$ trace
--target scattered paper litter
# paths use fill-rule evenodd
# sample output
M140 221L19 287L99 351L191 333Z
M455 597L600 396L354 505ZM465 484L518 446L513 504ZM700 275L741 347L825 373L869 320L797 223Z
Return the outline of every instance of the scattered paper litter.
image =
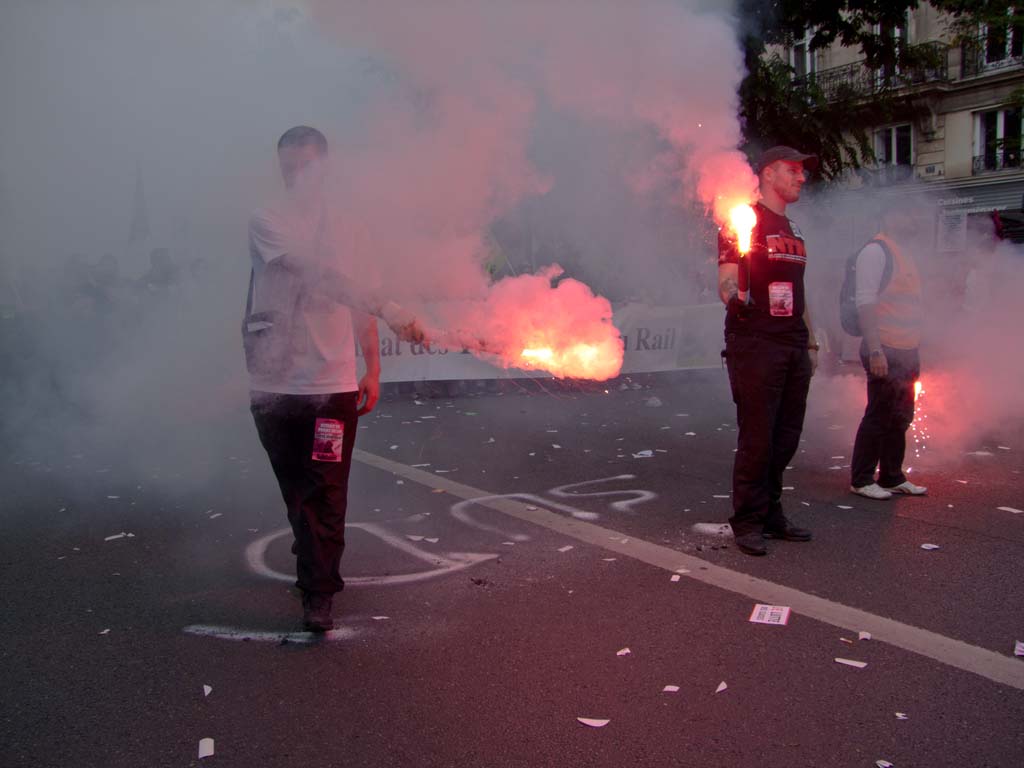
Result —
M689 431L684 434L687 436L696 436L696 433L691 431Z
M721 499L728 499L731 497L727 494L717 494L712 496L714 497L712 498Z
M551 444L551 447L554 449L561 449L562 446L558 444Z
M213 688L209 685L204 684L202 687L204 695L204 697L208 697L212 692Z
M882 759L875 761L876 768L894 768L893 764L890 762Z
M968 484L968 481L966 480L956 479L955 482L962 484Z
M529 505L525 508L529 511L537 511L538 509L538 507Z
M431 465L430 463L418 463L420 464L416 464L410 465L414 468L420 468L432 466Z
M209 517L211 520L219 517L223 514L218 512L211 515Z
M670 578L671 583L672 582L678 582L681 580L681 576L678 574L673 574Z
M1007 512L1014 514L1024 514L1024 510L1019 509L1007 506L1000 506L996 510Z
M435 544L439 542L439 538L428 538L430 537L423 539L427 542L430 543Z
M932 543L925 543L921 545L920 544L920 548L924 550L936 550L940 549L940 546Z
M784 491L790 491L795 490L795 487L791 486L783 486L782 489Z
M613 562L617 560L617 558L611 557L609 558L603 558L602 560L605 562Z
M389 445L389 450L393 450L391 451L397 450L399 446L397 445L391 445L390 447Z
M966 455L971 455L984 457L993 456L994 454L988 451L978 450L979 451L967 452L966 451Z
M623 657L631 654L630 648L625 647L616 652L617 657Z
M831 456L832 461L833 460L840 460L845 459L845 456L839 455L835 455L837 456Z
M844 637L839 637L840 641L851 645L855 642L854 641L848 638Z
M896 711L895 716L898 720L908 720L909 718L907 714L901 712L897 712Z
M558 549L559 552L564 553L569 551L573 549L575 547L572 545L566 545Z
M663 687L663 692L672 693L676 693L680 691L680 687L675 685L667 685Z
M215 755L214 754L214 738L204 738L200 740L198 748L198 758L201 759Z
M107 628L97 633L100 635L107 635L111 630L108 628Z
M844 665L853 667L858 669L862 669L866 667L868 663L859 661L836 657L834 660L837 663Z
M787 625L791 610L789 606L783 606L763 604L755 604L754 608L750 616L749 621L753 623L758 623L774 625Z
M850 510L854 508L852 506L844 505L838 505L836 506L840 509L846 510Z
M633 458L639 459L640 458L649 458L653 457L653 451L649 449L646 449L632 454Z
M599 719L579 717L578 716L577 721L582 724L594 728L601 728L610 723L610 719Z
M868 641L872 640L872 636L870 632L864 631L860 631L858 634L858 640Z
M390 616L374 616L373 615L372 620L376 621L380 621L389 620Z
M417 542L421 541L425 538L423 536L415 535L406 535L406 538L412 541Z
M1000 450L1008 451L1012 449L1008 446L1004 446L1000 445L996 447Z
M843 468L839 465L829 466L829 470L840 470Z
M115 540L126 537L128 535L124 532L121 533L105 537L104 541L110 541Z
M515 542L510 541L506 541L501 543L504 545L511 546L515 546Z
M728 687L726 682L722 681L718 686L715 692L716 694L725 691Z
M1019 641L1015 641L1014 655L1018 657L1024 657L1024 641Z

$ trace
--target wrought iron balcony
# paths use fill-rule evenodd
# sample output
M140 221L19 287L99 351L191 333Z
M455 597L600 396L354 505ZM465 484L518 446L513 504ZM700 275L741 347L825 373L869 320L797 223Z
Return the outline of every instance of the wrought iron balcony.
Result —
M995 30L987 34L964 42L961 48L962 52L961 77L970 77L1003 71L1024 66L1024 27L1016 25L1002 30Z
M863 60L839 67L824 70L793 80L794 87L815 91L826 101L834 101L867 98L881 93L929 83L948 81L948 45L936 41L910 47L907 58L914 64L899 67L893 66L876 69L868 68Z
M1021 169L1021 151L1019 147L1011 149L1001 149L973 157L973 166L972 171L974 175L991 172L1017 169Z

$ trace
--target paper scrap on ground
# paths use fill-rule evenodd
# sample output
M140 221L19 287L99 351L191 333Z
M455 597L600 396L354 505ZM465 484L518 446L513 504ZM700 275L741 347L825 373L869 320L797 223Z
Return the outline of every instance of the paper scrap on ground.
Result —
M675 685L667 685L663 688L663 692L674 693L679 692L680 687Z
M406 535L406 538L412 541L416 542L423 541L425 537L418 535Z
M631 650L627 647L618 650L616 655L620 657L626 656L631 654Z
M681 576L678 574L673 574L670 578L671 583L672 582L678 582L681 580Z
M551 447L554 449L561 449L562 446L558 444L551 444Z
M901 712L897 712L896 711L895 716L898 720L905 720L909 719L907 714Z
M208 697L212 692L212 687L208 685L204 684L202 687L204 695L204 697Z
M860 631L858 635L858 640L871 640L872 636L870 632L864 631Z
M111 630L108 628L103 630L98 633L100 635L107 635Z
M1020 657L1024 657L1024 641L1019 641L1015 641L1014 655Z
M653 450L646 449L632 454L633 458L639 459L640 458L649 458L653 457Z
M932 543L925 543L921 545L920 544L920 548L924 550L936 550L940 549L940 546Z
M1000 506L996 510L1007 512L1014 514L1024 514L1024 510L1019 509L1007 506Z
M731 535L732 529L728 523L696 523L690 529L695 533L706 535L725 536Z
M754 608L750 616L749 621L753 623L758 623L776 625L787 625L791 610L789 606L783 606L763 604L755 604Z
M209 517L210 520L220 517L224 513L218 513L211 514Z
M380 621L387 620L391 617L388 616L373 616L372 619L376 621Z
M423 539L427 542L430 543L435 544L439 542L439 538L428 538L430 537Z
M876 768L894 768L893 764L888 761L880 759L875 762Z
M201 759L214 755L214 738L204 738L200 740L198 750L198 758Z
M717 688L715 692L716 694L725 691L728 687L726 682L722 681Z
M837 505L839 509L846 510L850 510L854 508L852 506L844 505Z
M121 533L105 537L104 541L110 541L120 539L125 537L128 535L124 532Z
M609 558L603 558L601 559L605 562L613 562L617 560L617 558L611 557Z
M868 663L859 661L836 657L834 660L837 663L861 669L865 668Z
M966 455L983 456L981 457L993 456L992 452L981 450L977 450L979 451L967 452L966 451Z
M605 726L610 723L610 719L598 719L579 717L578 716L577 721L584 725L594 728L600 728Z
M569 551L573 549L575 547L572 545L567 545L558 549L559 552L564 553Z

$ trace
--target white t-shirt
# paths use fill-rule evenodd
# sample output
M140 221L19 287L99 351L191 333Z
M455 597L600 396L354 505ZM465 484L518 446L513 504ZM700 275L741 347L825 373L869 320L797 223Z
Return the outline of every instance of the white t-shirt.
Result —
M289 313L296 296L298 305L294 315L293 339L294 343L290 367L280 375L272 377L249 376L252 390L288 394L309 395L351 392L358 390L353 322L350 309L319 293L299 292L297 280L281 270L268 271L266 266L286 253L297 264L312 264L326 256L335 257L330 246L335 243L328 218L321 210L307 214L288 202L255 211L249 221L249 246L254 278L253 293L253 312L272 310Z
M857 307L877 303L881 288L881 283L885 267L886 255L882 247L876 243L869 243L859 252L856 263L856 279L855 302Z

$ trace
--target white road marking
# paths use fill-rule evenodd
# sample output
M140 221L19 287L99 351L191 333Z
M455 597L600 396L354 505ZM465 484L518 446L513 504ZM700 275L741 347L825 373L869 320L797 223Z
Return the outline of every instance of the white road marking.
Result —
M629 495L633 497L631 498L610 503L610 507L618 511L630 512L634 506L657 498L657 494L650 491L638 489L628 489L605 491L576 492L568 490L593 484L610 482L620 480L632 480L637 478L632 474L625 474L576 483L553 488L548 491L551 495L563 498L584 497L600 497Z
M362 463L403 477L429 487L441 487L454 496L477 503L510 516L674 573L683 568L689 569L688 578L769 604L789 605L795 613L850 631L870 631L874 639L1017 689L1024 690L1024 665L1019 660L917 627L719 566L661 545L634 538L625 538L619 532L544 509L529 511L524 503L428 473L356 448L354 458ZM542 501L545 506L566 510L568 506Z
M435 566L430 570L383 576L345 576L345 585L353 587L380 586L413 583L459 571L485 561L498 558L498 554L478 553L450 553L443 555L426 551L372 523L346 523L346 528L357 528L365 531L411 556ZM294 574L286 574L269 567L265 555L270 544L277 539L292 534L291 528L283 528L272 532L249 544L245 553L246 562L254 573L271 579L292 583L295 579Z
M348 627L341 627L323 633L301 632L277 632L261 630L247 630L233 627L209 625L189 625L182 630L186 633L199 636L238 641L272 642L279 643L283 640L293 643L308 644L320 642L344 640L349 639L357 635L357 631Z

